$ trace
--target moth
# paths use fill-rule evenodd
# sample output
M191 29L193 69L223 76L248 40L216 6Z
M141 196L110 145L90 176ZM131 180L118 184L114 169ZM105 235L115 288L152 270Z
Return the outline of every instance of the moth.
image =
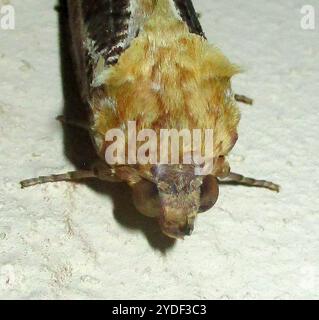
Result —
M242 95L235 95L231 88L231 78L241 70L229 61L218 48L209 44L202 29L191 0L68 0L68 8L74 64L82 100L89 105L90 113L90 121L84 128L89 132L100 160L89 170L80 170L67 173L36 178L22 181L22 188L48 182L71 181L88 178L95 178L106 181L124 181L130 186L135 206L144 215L156 218L163 233L169 237L179 239L192 233L197 215L213 207L218 198L220 181L227 181L279 191L279 186L269 181L253 179L231 172L227 157L237 141L238 135L237 130L240 119L240 114L237 102L252 104L252 100ZM128 121L135 121L137 131L147 128L157 133L163 128L180 130L211 129L214 137L210 157L213 164L208 173L196 174L196 169L199 165L193 161L186 163L141 163L109 164L105 159L105 153L110 144L105 138L107 132L115 128L120 129L127 135ZM129 153L127 141L125 144L125 157ZM158 146L153 150L157 155L161 151ZM64 122L72 124L72 119L63 119ZM204 143L197 146L201 152ZM149 149L145 156L150 156Z

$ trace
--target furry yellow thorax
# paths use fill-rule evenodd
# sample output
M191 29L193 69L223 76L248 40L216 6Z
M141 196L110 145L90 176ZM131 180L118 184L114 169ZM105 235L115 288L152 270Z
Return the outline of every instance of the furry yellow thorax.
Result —
M214 156L227 155L237 139L237 127L240 117L239 113L232 96L230 84L231 77L240 71L238 67L230 63L217 47L212 46L203 38L195 34L190 33L185 22L178 19L170 7L169 1L163 0L159 1L141 0L145 8L145 16L149 15L138 37L133 41L128 49L121 55L117 64L107 69L103 88L106 98L102 102L96 103L93 96L92 105L95 120L93 127L96 137L103 139L106 131L113 128L125 128L128 121L136 121L138 130L148 128L158 131L165 128L186 129L214 129Z

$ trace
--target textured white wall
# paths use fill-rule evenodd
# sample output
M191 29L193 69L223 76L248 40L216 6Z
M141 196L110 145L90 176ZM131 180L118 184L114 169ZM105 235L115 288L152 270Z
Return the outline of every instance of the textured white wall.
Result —
M231 186L222 186L220 198L215 208L199 216L194 234L183 241L172 243L161 235L155 222L138 215L132 206L127 188L117 185L101 187L84 184L51 184L20 191L18 181L24 178L72 169L74 165L65 157L62 128L54 118L62 112L63 100L58 33L58 19L52 0L10 0L16 9L16 31L0 31L0 217L0 298L161 298L165 299L196 298L285 298L319 298L319 217L318 182L319 120L318 116L319 50L319 2L314 0L253 0L194 0L195 7L202 15L201 22L210 42L220 47L230 59L248 70L234 80L234 91L255 97L254 107L241 106L242 112L238 143L230 158L233 170L247 175L271 179L281 184L282 190L279 195L266 190ZM300 27L301 7L306 4L314 4L318 20L315 30L307 31Z

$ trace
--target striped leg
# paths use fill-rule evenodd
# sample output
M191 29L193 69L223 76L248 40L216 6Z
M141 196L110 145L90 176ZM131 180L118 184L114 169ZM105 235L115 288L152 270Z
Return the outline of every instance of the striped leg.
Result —
M20 182L22 188L24 188L36 185L41 184L52 182L67 181L71 181L83 179L88 178L95 178L96 176L95 172L92 170L77 170L79 171L74 171L62 174L57 174L46 176L41 176L37 178L35 178L24 180Z
M265 188L269 189L273 191L279 192L280 190L280 186L276 184L269 181L262 180L258 180L251 178L245 177L242 175L231 172L227 178L221 181L223 181L232 182L245 185L250 186Z
M100 180L112 182L120 182L121 180L117 177L114 169L110 167L105 163L101 161L97 161L93 166L92 170L81 170L73 171L61 174L55 174L47 176L42 176L35 178L24 180L20 182L22 188L24 188L36 185L41 184L52 182L69 181L77 181L83 179L91 178L95 178Z

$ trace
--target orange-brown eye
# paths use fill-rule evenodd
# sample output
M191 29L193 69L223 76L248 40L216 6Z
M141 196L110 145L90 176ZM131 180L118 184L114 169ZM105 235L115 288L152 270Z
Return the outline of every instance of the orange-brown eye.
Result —
M151 217L155 217L159 216L161 210L161 206L157 187L155 184L144 179L143 179L132 186L133 194L133 201L135 206L138 211L144 215Z
M209 175L205 177L204 176L203 181L201 188L200 205L199 212L203 212L208 210L212 207L213 207L216 202L218 198L219 192L219 187L217 178L211 175Z

